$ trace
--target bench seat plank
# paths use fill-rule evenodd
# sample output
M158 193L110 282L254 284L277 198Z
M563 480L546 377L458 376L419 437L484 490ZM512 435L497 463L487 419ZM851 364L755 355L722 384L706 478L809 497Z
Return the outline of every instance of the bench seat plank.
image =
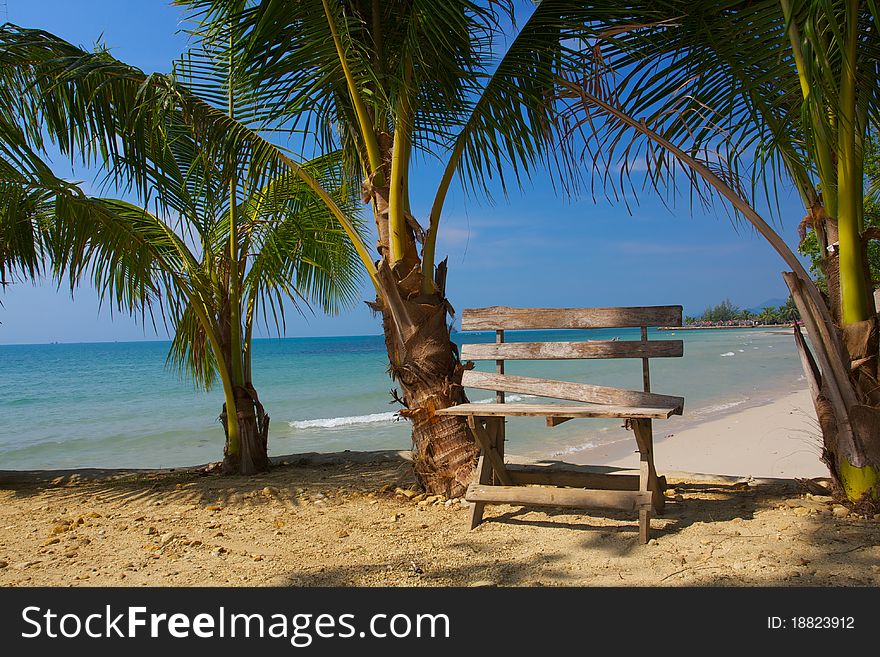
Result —
M635 474L607 473L594 472L582 467L566 464L566 467L555 465L507 464L506 468L512 480L515 485L541 485L567 487L574 487L605 490L628 490L635 491L639 490L639 475Z
M498 344L486 343L475 343L463 344L460 351L462 360L545 360L635 358L670 357L681 357L683 353L683 342L679 340L665 340L643 341L628 340L622 341L552 342L510 342Z
M472 370L467 370L463 373L462 386L467 387L508 392L597 404L609 404L621 406L672 408L677 415L682 413L684 398L596 385L552 380L522 376L494 374Z
M470 502L481 502L485 503L594 509L607 509L631 511L649 509L652 502L652 493L648 491L625 491L567 488L556 488L513 486L495 486L476 484L471 484L465 493L465 499Z
M601 404L581 404L575 405L555 404L467 403L434 411L439 415L473 416L478 417L509 416L523 416L585 418L667 419L678 410L673 407L643 407Z

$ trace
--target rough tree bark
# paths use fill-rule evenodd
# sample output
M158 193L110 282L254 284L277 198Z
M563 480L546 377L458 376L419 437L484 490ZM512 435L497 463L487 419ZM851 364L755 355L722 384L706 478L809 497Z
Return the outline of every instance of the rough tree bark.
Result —
M390 362L390 374L403 390L401 401L404 405L401 415L409 419L412 429L414 471L420 484L429 492L454 497L461 496L472 479L477 457L477 448L464 419L457 416L437 416L434 411L468 401L461 386L462 366L458 358L456 345L452 342L447 317L448 306L441 293L428 298L413 296L403 299L400 293L408 288L407 280L399 281L386 264L381 263L380 272L388 290L386 297L398 296L394 300L377 298L373 308L381 313L384 334Z
M219 418L227 438L224 450L223 472L231 474L251 475L268 470L270 465L267 451L269 423L270 419L259 400L257 392L249 382L245 387L236 386L234 390L239 434L239 449L237 453L229 453L228 416L225 402Z
M382 290L370 307L381 316L385 341L389 357L389 372L404 393L397 399L405 406L400 414L411 422L414 470L419 482L428 492L453 497L462 496L473 477L478 450L464 418L453 416L437 416L434 411L467 401L461 382L463 367L459 360L457 347L451 338L448 316L454 312L445 297L446 261L436 268L434 294L422 294L422 265L416 249L418 225L412 217L407 228L405 258L391 266L390 261L388 218L388 189L365 186L365 198L372 199L379 237L378 277Z
M802 336L799 327L795 326L795 339L813 400L822 434L822 460L827 466L835 484L847 498L865 509L876 510L880 501L878 494L880 467L880 387L878 383L878 315L863 322L840 326L837 297L830 295L829 311L838 325L828 326L823 322L816 301L805 289L805 283L790 273L783 274L809 333L813 339L812 351ZM826 271L835 269L836 260L831 253L821 264Z

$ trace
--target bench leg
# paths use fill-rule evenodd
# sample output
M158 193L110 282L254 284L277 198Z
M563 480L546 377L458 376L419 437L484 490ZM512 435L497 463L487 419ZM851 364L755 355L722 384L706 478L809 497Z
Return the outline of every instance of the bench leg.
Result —
M481 446L481 454L479 458L477 469L477 484L492 484L498 477L495 473L488 451L492 450L503 459L503 441L499 449L498 443L503 440L503 418L486 418L487 430L482 430L475 418L469 418L469 423L474 434ZM471 504L470 529L476 528L482 521L485 506L485 502L475 502Z
M639 511L639 539L641 544L647 544L649 539L650 523L650 517L651 515L650 510L643 509Z
M491 466L488 459L485 455L481 454L479 458L477 469L478 475L477 482L481 484L486 484L490 483L491 475ZM471 502L470 525L470 529L475 529L482 521L485 502Z
M645 544L649 541L650 521L651 514L649 509L639 509L639 536L641 544ZM645 492L649 490L649 466L644 454L642 454L640 464L639 490Z
M637 441L641 462L647 462L648 474L647 489L642 489L652 491L652 500L653 510L659 515L663 514L665 507L664 491L666 487L665 477L658 477L653 460L653 441L652 424L650 419L639 419L630 421Z
M652 507L658 514L663 512L665 502L661 483L656 473L653 460L653 442L651 421L647 419L632 420L632 427L634 431L640 454L639 491L652 491ZM639 533L640 543L645 544L649 539L651 509L639 509Z
M505 417L493 417L488 420L489 424L490 435L492 435L493 439L492 441L493 447L500 456L503 464L505 449ZM496 476L496 484L499 481Z

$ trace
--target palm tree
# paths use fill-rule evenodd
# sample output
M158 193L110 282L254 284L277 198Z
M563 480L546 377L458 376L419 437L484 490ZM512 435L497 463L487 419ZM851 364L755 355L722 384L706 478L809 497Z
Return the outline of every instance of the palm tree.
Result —
M797 306L792 296L789 296L785 304L778 308L778 313L781 321L790 323L799 320L800 317Z
M880 61L879 15L873 2L854 0L761 0L745 3L719 0L699 3L674 1L604 3L591 16L603 26L598 32L592 69L567 83L574 112L584 113L576 124L593 150L607 159L623 152L630 159L642 151L650 165L649 181L658 186L673 182L678 163L689 182L716 190L772 244L793 271L785 277L810 336L815 357L796 333L824 435L823 459L850 500L880 499L880 388L878 381L877 321L864 253L870 234L863 222L864 145L868 129L880 119L877 72ZM830 293L823 297L791 250L754 208L744 181L750 167L754 194L773 200L779 185L791 185L799 192L807 214L804 223L817 235ZM598 113L611 120L597 127Z
M284 320L284 302L313 303L332 313L356 293L358 273L354 251L325 202L301 178L288 173L262 179L262 185L250 185L230 175L229 161L250 165L248 154L241 150L219 150L198 140L186 111L193 85L193 71L200 71L201 92L224 98L227 111L209 114L220 127L235 113L246 116L254 112L251 98L237 81L228 51L197 49L177 64L174 76L153 76L149 84L163 91L161 111L151 108L148 125L133 119L109 133L151 135L136 144L147 154L142 160L127 151L110 155L111 177L158 193L152 204L136 205L121 199L87 197L76 186L57 179L36 155L44 131L68 152L82 134L67 142L57 130L61 123L40 122L52 109L33 104L34 97L50 103L65 91L58 71L80 67L96 72L109 66L129 84L116 89L116 101L142 106L147 77L102 53L85 53L48 34L5 27L0 39L18 53L18 70L5 81L20 94L4 103L1 112L18 131L6 150L33 156L7 164L0 187L0 227L16 220L46 229L32 231L46 247L56 277L68 276L72 287L86 275L119 308L132 313L161 314L175 331L168 360L208 389L219 380L225 397L221 417L225 433L224 471L248 474L268 469L267 445L269 420L252 381L253 326L261 317L281 328ZM335 204L355 216L337 155L329 154L302 165L303 171L332 191Z
M774 247L794 273L791 282L822 372L812 368L829 466L851 496L872 488L880 459L868 455L870 413L865 413L868 383L850 380L851 360L860 376L869 377L876 349L853 362L835 331L835 294L827 304L792 251L752 206L736 164L757 154L755 188L766 187L771 198L779 170L787 171L815 222L835 242L826 197L853 187L848 129L874 119L871 72L875 29L857 47L854 67L851 46L810 50L815 66L802 76L789 34L810 7L798 1L791 22L776 1L695 3L678 0L589 4L551 0L540 1L519 29L513 25L513 3L429 2L422 0L181 0L198 23L195 35L207 43L229 43L261 111L249 126L226 116L221 129L216 109L154 78L138 80L109 64L68 67L60 71L64 86L31 86L53 102L46 121L65 137L74 117L71 144L101 145L110 160L116 158L117 140L132 146L125 157L136 160L151 148L151 118L172 97L201 143L219 152L231 144L250 153L250 166L242 173L238 162L223 161L224 176L238 176L248 187L285 172L297 177L322 198L350 239L377 292L373 306L382 316L391 372L403 389L404 415L412 420L415 472L428 490L455 495L470 481L475 451L467 427L455 417L439 419L432 410L466 400L460 382L462 367L449 335L445 261L437 263L436 245L447 191L457 175L472 192L487 192L490 181L499 180L504 189L549 166L555 183L564 188L579 176L573 151L580 135L602 181L626 180L630 163L645 143L650 183L674 182L675 163L683 163L685 177L698 186L701 180L728 200ZM341 149L348 177L362 180L363 199L372 209L379 241L374 255L329 193L256 124L302 130L301 145L325 153ZM409 196L412 161L420 154L440 158L443 170L426 222L413 217ZM852 4L824 3L823 38L850 44ZM845 94L823 95L823 103L841 101L833 123L815 111L816 91L845 72L869 84L844 84ZM848 299L860 298L851 233L840 244ZM842 151L843 171L828 165L824 144ZM7 49L0 56L14 66L27 53ZM841 297L849 322L862 311ZM804 100L801 78L815 79ZM852 91L859 111L852 115ZM829 33L839 23L850 28Z
M758 321L762 324L777 324L780 320L776 307L768 306L763 308L757 317Z
M581 62L578 39L584 9L579 2L540 2L517 30L513 2L478 3L469 1L379 0L184 0L198 37L209 42L234 42L236 57L262 95L262 108L269 123L303 130L303 141L322 153L341 149L349 175L362 181L363 200L372 210L378 238L375 253L355 239L356 249L377 293L370 305L381 316L392 376L402 388L403 415L411 421L415 474L428 491L460 496L472 478L476 452L472 435L461 417L435 415L434 410L467 401L461 385L462 364L449 334L451 306L446 296L447 262L438 260L437 245L445 199L457 175L472 192L485 194L496 179L505 190L550 164L559 184L571 182L574 175L565 148L560 148L554 106L557 75ZM439 159L443 168L427 217L414 217L410 197L413 163L419 156ZM269 141L259 141L267 162L282 169L288 167L280 150L272 153ZM256 142L257 137L230 129L226 138Z

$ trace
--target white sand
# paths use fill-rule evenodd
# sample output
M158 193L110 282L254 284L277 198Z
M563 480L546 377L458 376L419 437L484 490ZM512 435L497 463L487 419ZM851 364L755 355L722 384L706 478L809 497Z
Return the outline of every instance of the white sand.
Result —
M813 405L808 391L804 390L785 396L766 405L747 409L696 425L663 439L662 421L655 423L655 462L659 473L684 472L742 476L786 478L828 476L827 468L819 461L820 435ZM638 467L638 455L634 453L628 457L607 461L608 466Z

